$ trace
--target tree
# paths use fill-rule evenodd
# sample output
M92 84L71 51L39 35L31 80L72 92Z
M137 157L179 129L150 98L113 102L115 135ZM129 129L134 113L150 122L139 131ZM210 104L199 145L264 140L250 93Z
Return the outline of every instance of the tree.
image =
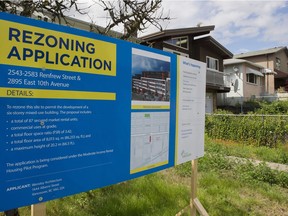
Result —
M5 0L0 2L0 11L16 14L27 17L32 17L35 12L46 14L54 21L55 21L56 17L60 24L64 17L64 21L65 19L65 13L69 12L71 10L75 10L77 13L84 14L83 9L80 9L77 3L77 0Z
M107 11L110 17L110 21L103 31L99 30L101 33L106 34L114 27L122 24L125 28L125 32L121 38L126 39L137 34L137 31L143 31L149 27L150 24L162 31L162 27L160 23L162 21L170 20L168 15L164 16L162 7L162 0L127 0L109 1L101 0L97 1L93 1L102 7L103 7L104 11Z
M95 24L95 20L91 20L91 24L90 27L91 31L96 31L101 34L107 34L116 26L123 25L125 29L124 34L119 38L123 39L127 39L132 36L135 36L136 31L143 31L152 25L162 30L160 22L171 19L167 16L163 16L162 0L119 0L115 1L97 0L92 0L91 4L100 6L109 15L110 20L105 27L100 27ZM73 11L81 15L87 14L87 8L81 8L81 3L76 0L11 0L4 0L0 2L0 11L1 11L28 17L32 17L37 11L50 17L52 21L58 20L59 24L63 21L69 25L68 21L65 18L67 13Z

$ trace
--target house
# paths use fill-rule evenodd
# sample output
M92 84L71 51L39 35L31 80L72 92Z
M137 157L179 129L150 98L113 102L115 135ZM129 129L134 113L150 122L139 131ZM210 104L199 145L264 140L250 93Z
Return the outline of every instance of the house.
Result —
M237 59L243 59L255 63L264 67L265 68L265 79L264 83L265 87L265 92L264 90L265 95L274 95L278 91L282 91L286 89L288 92L288 51L287 47L277 47L264 50L250 52L239 54L233 57Z
M134 38L132 37L130 41L149 46L183 56L204 62L207 64L206 79L206 112L212 112L216 107L217 93L225 92L229 92L230 88L224 83L223 62L224 59L230 58L234 55L212 37L208 35L214 30L215 26L200 26L198 27L186 28L166 30L158 32L139 38ZM86 22L69 17L66 17L66 20L61 22L73 27L92 32L99 33L99 29L103 31L103 28ZM34 18L46 21L52 21L42 14L37 14ZM107 35L118 38L121 33L112 31L109 31ZM56 18L56 24L58 21Z
M201 27L196 27L176 29L165 30L151 34L141 37L141 40L143 40L142 44L183 56L207 63L206 86L206 112L212 112L216 107L217 94L220 93L229 92L230 88L224 81L224 73L223 60L228 58L232 58L233 54L213 38L214 37L209 36L210 32L214 30L215 26L205 26Z
M230 92L224 93L218 95L217 105L222 106L234 106L237 104L241 104L245 101L263 96L265 93L265 68L260 65L246 60L240 59L225 59L224 62L224 71L226 75L224 79L230 88Z

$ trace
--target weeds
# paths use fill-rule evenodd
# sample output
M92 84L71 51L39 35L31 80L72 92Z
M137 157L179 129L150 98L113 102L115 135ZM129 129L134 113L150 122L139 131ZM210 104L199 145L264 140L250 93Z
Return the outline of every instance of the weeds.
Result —
M270 103L264 101L260 102L254 101L246 102L255 107L254 112L251 112L245 115L231 115L232 113L228 111L223 110L219 110L214 113L219 115L207 115L206 118L205 128L206 132L210 137L215 139L230 140L251 144L258 146L275 147L279 144L285 144L288 140L288 101L278 101Z
M275 147L279 144L283 144L286 143L288 135L288 116L260 116L252 114L248 114L243 116L231 115L226 115L225 112L219 112L225 115L210 115L206 116L205 130L209 137L216 139L231 140L259 146Z
M277 185L284 188L288 188L288 174L285 172L274 170L273 170L267 166L264 162L256 166L250 162L249 161L244 164L235 167L235 171L239 174L238 175L239 180L244 180L255 183L263 182L267 183L271 185Z
M271 169L264 162L257 165L253 164L250 160L242 160L232 159L227 157L228 153L230 153L229 148L222 145L216 143L210 142L206 147L206 153L204 157L199 159L199 171L204 173L208 172L227 173L240 181L244 181L252 183L267 183L271 185L277 185L284 188L288 188L288 173ZM191 163L186 163L176 167L175 172L179 175L184 177L191 175ZM279 153L278 149L273 149L274 152ZM254 147L254 151L259 149ZM273 152L270 148L268 152ZM242 150L238 149L239 153Z
M198 198L211 216L234 215L232 216L253 215L287 215L288 209L288 173L272 170L263 163L256 167L250 160L244 162L229 159L226 155L235 156L241 156L245 158L252 157L269 161L279 155L278 160L287 160L287 149L279 149L263 147L248 146L230 142L222 143L206 137L205 144L205 149L206 153L204 157L199 159L198 165L199 169L199 177ZM186 163L164 171L164 172L152 174L126 182L95 190L51 201L47 203L47 215L56 216L80 216L101 215L119 216L123 215L154 216L167 216L174 215L183 208L189 204L189 199L191 171L191 162ZM20 216L26 216L31 215L29 207L20 208Z

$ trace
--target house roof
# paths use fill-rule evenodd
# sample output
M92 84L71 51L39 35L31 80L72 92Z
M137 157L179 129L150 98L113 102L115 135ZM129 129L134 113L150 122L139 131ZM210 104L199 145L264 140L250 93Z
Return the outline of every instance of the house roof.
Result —
M254 63L253 62L242 59L225 59L224 62L224 66L227 65L243 64L246 63L246 64L254 66L258 68L264 69L264 67L258 64Z
M234 58L240 58L240 59L242 58L256 56L270 54L276 53L282 50L284 50L286 53L288 57L288 52L287 47L280 46L282 47L276 47L263 50L255 51L234 55Z
M200 42L203 44L207 44L207 47L208 45L210 49L214 47L218 52L221 52L221 55L225 58L232 58L233 54L212 37L208 36L196 39L195 37L200 36L202 36L208 34L212 31L213 31L215 27L216 26L212 25L211 26L195 27L187 28L173 29L165 30L151 34L141 37L140 39L146 42L149 42L157 40L164 40L173 37L178 37L190 35L194 36L195 40L196 41Z
M212 26L195 27L187 28L173 29L169 29L154 33L141 37L140 39L148 42L150 41L154 41L154 40L180 36L187 35L191 35L198 36L208 34L211 32L209 31L213 31L215 27L214 25L210 25Z
M220 51L222 56L224 57L222 58L231 58L233 57L233 53L232 53L227 49L211 36L209 36L205 37L199 38L194 41L196 41L200 42L202 44L208 44L206 45L210 47L208 48L212 48L214 47L218 52Z

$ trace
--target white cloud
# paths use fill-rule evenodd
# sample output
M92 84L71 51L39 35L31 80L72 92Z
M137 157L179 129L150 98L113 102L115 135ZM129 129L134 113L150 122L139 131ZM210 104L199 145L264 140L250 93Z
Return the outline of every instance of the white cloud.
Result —
M274 43L277 45L288 45L288 0L240 0L236 1L232 0L163 0L162 4L164 11L164 15L169 13L172 19L168 22L163 23L162 27L167 29L191 27L195 27L198 23L202 23L202 26L209 25L215 25L215 29L212 34L219 42L225 46L230 46L242 40L255 40L258 42ZM109 21L107 14L99 5L95 5L89 9L89 15L98 25L105 26ZM85 7L93 4L94 0L77 0ZM143 33L139 36L155 32L159 30L151 26ZM78 15L76 17L89 22L91 18ZM122 32L124 27L120 26L114 30Z
M258 0L250 1L246 0L230 1L226 0L210 1L199 0L181 1L163 0L164 9L168 4L171 9L171 17L176 14L177 15L177 19L171 21L168 28L187 27L192 27L197 25L197 23L201 22L205 25L215 25L215 29L212 34L219 42L226 46L238 42L241 40L257 40L257 42L273 42L279 45L288 45L288 1L283 0L269 1Z
M98 5L97 2L99 0L77 0L77 3L80 9L84 9L81 11L85 13L84 14L80 14L72 10L68 15L68 16L85 21L89 23L93 23L97 25L102 26L104 27L108 25L110 21L109 15L107 11L104 11L103 7L101 7L99 3ZM121 26L117 27L114 30L121 32L123 31L123 27Z

